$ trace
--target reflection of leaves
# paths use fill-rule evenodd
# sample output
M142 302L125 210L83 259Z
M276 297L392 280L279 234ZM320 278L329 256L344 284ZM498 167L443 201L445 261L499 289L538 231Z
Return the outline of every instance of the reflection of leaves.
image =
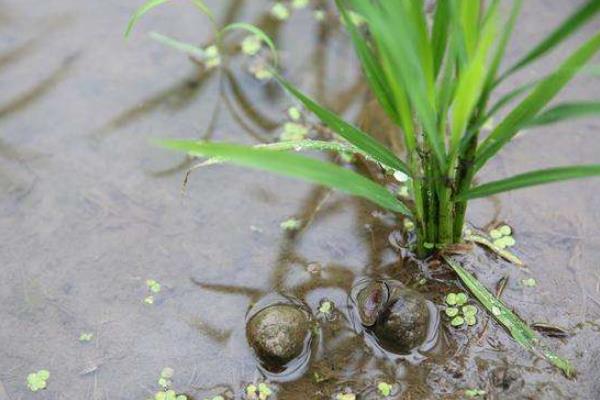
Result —
M75 54L64 59L60 66L53 71L48 77L37 83L34 87L13 99L4 105L0 105L0 118L20 111L29 106L56 86L61 81L65 78L69 69L77 57Z

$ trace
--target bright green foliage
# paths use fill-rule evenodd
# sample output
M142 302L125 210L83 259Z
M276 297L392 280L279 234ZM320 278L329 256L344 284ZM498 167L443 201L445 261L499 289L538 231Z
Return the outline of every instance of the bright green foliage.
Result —
M341 184L340 179L318 176L309 161L287 153L268 153L259 149L208 149L209 144L202 144L202 151L182 142L169 146L195 155L208 156L219 153L222 160L286 174L362 196L389 210L413 215L417 254L424 256L439 248L461 241L468 200L544 183L600 175L600 165L592 165L544 169L473 187L474 175L524 128L600 114L600 102L570 102L546 108L554 98L600 49L600 33L595 34L576 49L548 76L523 84L490 106L488 102L494 89L514 73L549 53L592 20L600 10L598 0L589 0L516 63L500 75L499 70L523 1L514 0L508 16L501 16L499 0L482 3L464 0L438 1L432 17L427 16L423 0L375 2L360 0L336 0L336 4L362 66L366 80L382 108L402 133L407 152L406 161L402 161L392 150L310 98L273 70L268 70L268 77L274 76L286 90L355 150L346 153L360 154L384 167L389 172L400 171L410 178L401 197L363 179L352 179L352 184ZM219 66L218 43L225 31L243 29L255 35L241 43L246 52L252 54L260 47L260 40L269 46L276 64L276 47L264 32L250 24L234 23L218 31L214 57L206 67ZM505 117L497 121L486 138L480 142L480 131L499 110L521 95L526 95ZM293 119L284 128L283 141L305 140L305 129ZM128 33L141 15L167 0L150 0L131 17ZM276 2L271 10L272 17L283 20L290 16L290 10L283 2ZM162 37L162 42L189 54L201 50L168 40ZM511 236L505 235L496 247L501 249L514 244ZM305 1L293 1L292 7L302 8ZM208 10L193 1L203 12L212 17ZM325 152L334 150L320 146ZM325 174L334 173L333 166ZM368 185L359 189L355 185Z
M391 384L384 382L379 382L377 386L378 393L383 397L387 397L391 395L393 387Z
M36 372L30 373L27 377L27 383L28 387L31 391L35 392L39 390L45 389L47 385L47 381L51 373L47 370L40 370Z
M473 398L481 396L484 396L487 392L483 390L479 389L468 389L464 391L465 395L465 396L469 398Z
M301 221L295 218L290 218L290 219L283 221L280 225L281 229L288 230L292 231L300 228L302 224Z
M468 304L468 296L462 292L457 293L450 293L446 296L445 301L448 306L444 310L446 315L450 318L450 324L455 327L460 327L465 324L469 326L475 325L477 321L476 316L478 310L475 306Z
M89 332L83 332L80 334L79 341L83 343L85 342L89 342L93 339L94 335L93 333Z

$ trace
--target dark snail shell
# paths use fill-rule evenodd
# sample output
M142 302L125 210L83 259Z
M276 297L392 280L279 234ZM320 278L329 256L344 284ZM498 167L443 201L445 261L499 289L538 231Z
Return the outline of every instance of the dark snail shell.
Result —
M405 288L400 282L391 280L375 280L368 283L361 282L362 287L357 293L354 300L360 323L365 327L368 334L372 335L381 348L390 352L398 354L407 354L417 348L427 340L430 321L430 311L425 298L419 293L411 289Z
M373 328L373 332L380 346L393 353L404 354L408 353L413 349L421 345L425 340L427 336L429 320L429 311L424 298L418 292L408 289L398 290L385 308L380 314Z

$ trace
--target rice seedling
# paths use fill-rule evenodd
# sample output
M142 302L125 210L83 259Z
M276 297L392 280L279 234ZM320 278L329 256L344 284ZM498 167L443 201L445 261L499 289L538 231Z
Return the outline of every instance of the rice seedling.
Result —
M518 71L543 58L593 19L600 10L600 0L589 0L515 63L501 72L501 66L523 0L514 0L506 17L500 14L500 0L481 1L451 0L437 2L431 16L422 0L385 1L377 0L334 0L352 42L369 87L388 117L397 127L406 150L403 157L358 128L310 98L277 72L277 51L268 36L254 26L238 23L215 29L215 45L218 50L224 33L236 29L243 29L255 35L271 49L273 64L271 74L287 91L337 135L335 140L329 142L305 139L291 140L255 147L185 140L169 140L160 142L166 147L200 157L209 157L208 163L225 162L275 172L333 188L367 199L381 207L411 220L415 230L414 250L418 257L423 258L465 239L465 215L469 200L527 187L559 181L600 175L600 164L568 166L536 170L499 180L475 185L476 174L525 128L541 126L600 113L600 101L581 101L548 106L557 95L584 67L600 49L600 32L596 32L573 51L550 74L519 86L495 102L491 101L494 91ZM548 359L568 374L573 370L569 364L544 350L540 350L532 331L492 296L476 280L454 263L453 268L472 293L521 344ZM382 184L339 165L292 153L307 149L357 155L379 166L391 176L403 176L408 186L408 196L398 196ZM149 0L133 16L127 29L128 34L137 20L146 12L168 0ZM177 43L170 43L162 36L162 41L180 50L202 56L204 50ZM505 258L511 259L511 254L484 238L478 238L490 248L497 248ZM213 21L212 14L201 0L191 1ZM493 119L498 121L488 134L481 129ZM516 103L502 118L499 112Z

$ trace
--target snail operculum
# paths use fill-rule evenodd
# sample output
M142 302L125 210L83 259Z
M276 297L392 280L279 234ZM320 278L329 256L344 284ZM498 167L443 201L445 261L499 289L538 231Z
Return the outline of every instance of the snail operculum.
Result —
M378 281L371 282L358 293L357 298L357 306L358 312L362 325L369 327L375 325L378 319L380 314L384 311L387 306L389 298L389 291L388 287L384 282Z

